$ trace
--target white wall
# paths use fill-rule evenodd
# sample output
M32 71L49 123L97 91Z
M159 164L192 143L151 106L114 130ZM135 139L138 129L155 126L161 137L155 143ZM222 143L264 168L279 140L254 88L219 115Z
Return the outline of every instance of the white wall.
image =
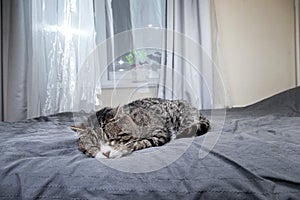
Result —
M242 106L251 104L279 92L296 86L295 57L294 13L294 0L215 0L217 18L219 27L223 58L223 66L226 74L232 106Z

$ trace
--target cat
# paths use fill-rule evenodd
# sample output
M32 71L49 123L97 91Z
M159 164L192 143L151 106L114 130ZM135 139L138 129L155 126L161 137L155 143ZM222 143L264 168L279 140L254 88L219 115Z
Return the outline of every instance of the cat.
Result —
M79 133L78 145L80 151L91 157L102 158L118 158L129 154L134 151L146 148L164 145L168 142L176 138L191 137L205 134L210 129L210 122L195 108L185 101L181 100L168 100L157 98L144 98L116 108L105 107L93 114L89 116L86 122L77 127L75 126L70 128Z

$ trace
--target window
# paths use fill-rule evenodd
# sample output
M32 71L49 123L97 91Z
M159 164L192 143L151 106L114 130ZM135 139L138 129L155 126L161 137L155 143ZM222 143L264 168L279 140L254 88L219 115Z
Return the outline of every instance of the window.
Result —
M134 87L138 84L145 83L157 83L159 78L159 71L161 66L162 56L162 52L161 48L153 48L149 47L141 48L136 48L136 36L133 30L147 28L158 29L165 28L165 0L149 0L145 1L135 0L110 0L106 6L106 27L110 27L106 31L106 39L113 38L111 41L111 47L107 55L111 58L112 62L107 64L107 68L104 73L101 80L101 85L105 88L114 87L116 82L119 82L118 87ZM119 40L119 36L123 34L126 39ZM160 39L163 41L163 35ZM96 17L97 15L97 9L96 12Z

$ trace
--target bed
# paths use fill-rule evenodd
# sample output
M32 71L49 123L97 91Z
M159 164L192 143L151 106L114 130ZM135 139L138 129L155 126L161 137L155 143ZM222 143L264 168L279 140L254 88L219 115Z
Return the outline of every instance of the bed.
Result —
M253 105L242 108L227 109L225 122L216 144L205 157L199 159L199 150L205 137L187 138L175 140L165 146L136 152L127 157L116 159L99 160L85 156L77 148L77 135L68 127L74 124L75 113L63 113L15 122L0 122L0 199L300 199L300 88L298 87L274 96ZM170 149L178 156L171 162L167 162L167 157L161 156ZM142 159L144 155L151 155L149 160ZM185 151L177 152L176 148L183 147ZM154 165L160 163L160 167Z

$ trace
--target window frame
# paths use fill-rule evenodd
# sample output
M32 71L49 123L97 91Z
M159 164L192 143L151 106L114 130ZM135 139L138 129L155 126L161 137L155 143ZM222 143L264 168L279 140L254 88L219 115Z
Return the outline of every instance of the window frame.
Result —
M149 78L147 80L143 81L136 81L134 78L130 79L120 79L110 80L109 77L109 65L111 64L115 69L115 64L114 62L116 62L118 58L115 59L115 43L114 38L115 34L122 33L119 31L116 32L114 27L115 23L114 22L115 20L113 14L113 0L107 0L106 4L106 8L110 10L107 14L106 12L106 17L109 18L109 29L110 33L108 34L111 38L106 41L109 41L107 45L110 45L110 50L107 50L107 54L111 54L110 55L113 59L113 63L107 63L105 69L101 69L101 87L107 89L119 87L117 88L128 88L139 87L143 85L147 85L150 87L157 87L159 82L160 76L160 70L162 66L160 62L159 67L158 77L153 79ZM124 71L124 76L128 73L133 73L131 68L131 70L128 70ZM130 24L131 27L132 28L128 31L133 30L132 24ZM127 0L129 5L131 5L130 4L130 0ZM129 10L128 13L132 12L131 11L129 6ZM114 0L116 1L121 1L119 0ZM125 0L121 0L122 2ZM163 57L161 54L161 58ZM119 72L115 72L113 73L117 73Z

